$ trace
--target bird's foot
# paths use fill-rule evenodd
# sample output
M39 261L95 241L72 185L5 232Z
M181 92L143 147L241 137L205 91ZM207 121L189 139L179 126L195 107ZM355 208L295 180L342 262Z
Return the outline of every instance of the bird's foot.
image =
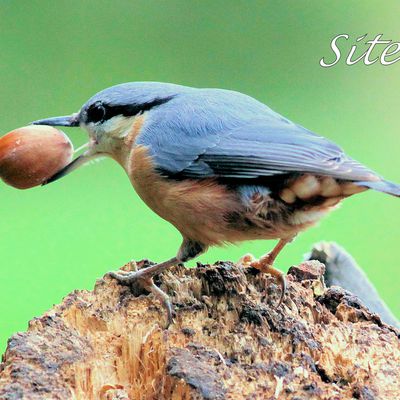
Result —
M285 296L287 289L287 285L285 276L282 272L277 269L273 267L273 263L271 259L271 254L267 254L258 260L251 261L249 265L255 268L264 273L267 273L271 275L276 278L280 285L281 293L279 301L276 308L279 308Z
M164 267L164 263L154 265L137 270L136 262L131 263L131 267L133 267L133 271L129 272L118 272L110 271L107 275L116 280L122 285L131 286L138 286L145 289L150 292L161 302L167 313L167 319L166 328L168 328L173 321L173 310L169 296L157 286L154 284L153 277L154 275L164 268L157 268L157 266Z

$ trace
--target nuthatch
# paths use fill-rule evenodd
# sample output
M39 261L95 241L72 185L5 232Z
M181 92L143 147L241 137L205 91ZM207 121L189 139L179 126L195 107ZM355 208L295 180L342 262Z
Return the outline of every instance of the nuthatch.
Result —
M168 312L168 324L172 319L172 309L167 295L153 283L153 276L172 266L194 258L211 246L256 239L280 239L275 248L257 261L250 262L252 266L279 279L282 291L280 303L285 293L286 285L283 274L273 267L274 260L285 245L293 239L297 233L313 225L345 198L368 189L372 189L400 197L400 186L385 180L371 170L349 157L335 144L288 120L253 98L234 91L215 89L200 89L164 83L136 82L117 85L99 92L86 102L77 114L40 120L33 124L74 127L79 126L87 130L90 140L88 150L48 181L53 181L65 175L92 158L99 156L110 156L124 168L138 194L151 209L178 229L184 238L176 257L128 274L111 273L112 277L126 284L141 284L151 291L162 301Z

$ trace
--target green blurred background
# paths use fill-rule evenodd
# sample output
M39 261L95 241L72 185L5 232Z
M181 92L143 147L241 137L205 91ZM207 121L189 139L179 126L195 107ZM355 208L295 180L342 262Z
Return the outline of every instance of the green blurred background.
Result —
M99 90L118 83L139 80L165 81L201 87L219 87L233 89L250 94L291 119L339 143L353 156L392 180L400 182L399 138L400 82L400 62L389 67L357 65L350 68L343 63L327 70L318 66L321 56L333 59L329 46L331 39L339 33L348 33L352 39L369 32L368 40L382 32L385 38L400 41L399 17L400 2L387 0L384 7L377 1L176 1L59 1L0 2L0 84L1 134L39 118L67 114L78 110L82 103ZM0 184L0 255L0 350L4 348L7 338L16 331L26 329L28 320L41 314L74 288L92 288L96 278L132 259L148 258L159 261L175 255L181 238L174 228L150 211L136 195L122 169L110 159L81 169L64 179L46 187L22 191ZM301 235L279 258L278 266L286 270L291 264L298 263L314 242L322 240L337 241L351 253L365 270L393 311L399 316L399 199L368 191L352 198L317 227ZM236 259L248 252L259 255L269 250L275 242L248 242L240 246L211 250L199 259L203 262L212 262L218 259ZM68 133L77 147L86 141L85 133L79 129L68 129Z

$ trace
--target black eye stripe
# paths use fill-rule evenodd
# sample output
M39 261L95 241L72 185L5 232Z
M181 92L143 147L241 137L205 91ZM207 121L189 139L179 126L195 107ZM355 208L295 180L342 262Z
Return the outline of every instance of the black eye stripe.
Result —
M146 111L163 104L171 100L175 96L171 96L164 98L158 98L150 102L143 103L139 104L115 105L111 105L103 103L99 101L89 106L86 112L86 123L93 122L93 123L106 121L117 115L129 116L133 116Z

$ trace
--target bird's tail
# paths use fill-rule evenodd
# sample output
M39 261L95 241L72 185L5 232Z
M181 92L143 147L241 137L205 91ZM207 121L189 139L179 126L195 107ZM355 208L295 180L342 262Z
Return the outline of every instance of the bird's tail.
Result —
M398 197L400 197L400 185L384 180L380 180L378 181L366 181L354 182L359 186L364 186L374 190L392 195Z

